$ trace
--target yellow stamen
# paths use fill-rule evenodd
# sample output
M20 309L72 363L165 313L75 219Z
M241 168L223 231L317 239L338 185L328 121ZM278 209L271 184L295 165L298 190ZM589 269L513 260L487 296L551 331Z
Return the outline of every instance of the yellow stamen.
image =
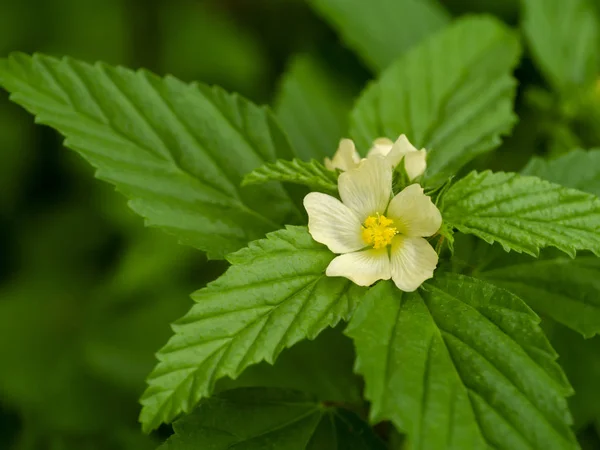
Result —
M394 225L394 221L382 215L378 214L374 216L370 216L366 219L362 228L362 237L365 243L372 245L374 249L379 249L391 244L392 239L398 232Z

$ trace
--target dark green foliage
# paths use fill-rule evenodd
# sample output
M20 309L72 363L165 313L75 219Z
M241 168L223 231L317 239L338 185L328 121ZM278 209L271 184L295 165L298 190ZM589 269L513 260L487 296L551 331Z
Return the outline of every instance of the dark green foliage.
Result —
M156 1L7 0L0 14L0 84L26 112L0 97L0 448L10 450L262 450L594 449L600 445L600 296L600 9L594 0L446 0L359 0ZM338 171L327 171L323 159L333 155L341 138L352 138L363 158L377 137L395 139L404 132L417 148L427 148L427 171L419 181L442 211L443 226L430 240L440 255L435 275L413 293L401 292L390 280L360 288L344 278L326 277L325 270L335 256L308 233L301 199L309 189L337 196Z

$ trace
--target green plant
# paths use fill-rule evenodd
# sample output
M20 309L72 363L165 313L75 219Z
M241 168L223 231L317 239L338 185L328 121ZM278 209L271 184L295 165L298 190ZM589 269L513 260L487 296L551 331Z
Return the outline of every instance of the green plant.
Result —
M550 88L525 92L528 104L549 128L542 128L552 160L534 157L522 171L492 172L497 162L490 156L519 120L513 106L518 82L512 74L521 59L522 45L515 31L490 16L470 16L454 20L435 2L379 1L368 18L361 2L313 0L314 7L330 20L379 76L363 90L352 108L331 92L334 85L310 59L300 60L282 86L275 112L218 88L103 64L17 53L0 61L0 84L11 93L11 99L65 136L65 143L95 167L97 177L114 185L146 223L174 235L182 243L230 264L224 274L192 295L194 303L187 314L173 324L173 336L157 355L159 361L149 377L139 418L146 433L175 420L175 434L161 448L310 449L458 449L579 448L567 399L580 389L591 392L588 402L579 395L571 405L578 429L600 419L592 373L572 378L585 358L599 360L597 349L572 333L591 338L600 332L600 287L597 280L600 249L599 150L584 151L574 146L595 145L599 101L596 89L598 20L585 1L525 0L524 32L533 55ZM427 171L411 174L406 154L390 170L385 212L391 196L418 182L441 215L442 226L417 236L435 246L437 269L415 289L400 290L394 276L358 285L346 277L328 275L335 254L319 239L302 203L308 189L338 196L353 170L331 170L320 162L333 154L338 140L347 132L363 156L377 138L395 139L402 134L427 152ZM424 25L396 46L387 20L395 14L424 18ZM546 40L545 30L561 22L567 16L568 35L576 33L576 51L560 51ZM583 355L560 366L554 347L566 349L570 340ZM389 237L366 239L377 251L402 232L399 225ZM363 227L391 228L379 214L360 221ZM355 376L347 365L350 339L355 349ZM286 356L297 350L301 368L286 366ZM305 339L316 341L303 355L299 349ZM388 161L377 154L365 160Z

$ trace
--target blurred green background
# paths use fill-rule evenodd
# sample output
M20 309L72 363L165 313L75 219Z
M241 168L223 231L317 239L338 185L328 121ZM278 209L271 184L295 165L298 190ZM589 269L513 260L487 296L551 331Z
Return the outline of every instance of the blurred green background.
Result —
M170 432L168 426L149 437L139 432L137 399L145 387L144 380L154 364L154 353L170 337L169 323L183 314L191 304L188 295L222 273L226 265L180 245L160 231L142 227L144 222L127 208L125 200L108 185L94 179L92 169L78 155L62 147L60 137L51 129L34 125L32 117L9 101L5 92L0 93L0 449L28 450L153 449ZM295 81L314 90L334 88L341 113L349 108L363 84L374 76L365 64L341 43L337 33L301 0L0 0L0 57L14 51L45 53L149 69L161 75L170 73L186 81L198 80L240 93L257 103L277 104L282 76L292 69ZM499 169L519 169L534 152L553 151L554 145L546 145L543 121L531 113L520 94L518 106L522 121L509 141L492 157L478 162ZM454 15L472 12L492 12L514 26L518 20L518 0L442 0L442 4ZM540 83L540 77L527 57L517 72L524 86ZM292 122L295 117L282 106L279 118ZM329 126L343 134L343 125L335 116ZM531 132L534 121L539 132Z

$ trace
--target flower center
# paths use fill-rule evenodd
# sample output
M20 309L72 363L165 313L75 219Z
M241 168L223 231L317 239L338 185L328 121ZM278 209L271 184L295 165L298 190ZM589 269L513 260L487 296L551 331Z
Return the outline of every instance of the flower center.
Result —
M362 237L365 243L372 245L374 249L379 249L391 244L392 239L398 232L394 225L394 221L382 215L377 214L373 216L369 216L365 221L362 227Z

